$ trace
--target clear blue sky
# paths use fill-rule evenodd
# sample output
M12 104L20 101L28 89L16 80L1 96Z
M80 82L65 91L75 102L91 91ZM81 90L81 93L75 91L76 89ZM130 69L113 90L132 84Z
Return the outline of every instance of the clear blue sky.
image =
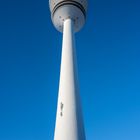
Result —
M84 117L87 140L140 140L140 0L89 0L89 8L86 25L84 27L80 32L76 34L77 53L82 102ZM62 34L58 33L53 26L50 19L50 14L48 6L48 0L0 0L0 140L53 140L53 136L55 123L55 118L60 65L61 51L61 44Z

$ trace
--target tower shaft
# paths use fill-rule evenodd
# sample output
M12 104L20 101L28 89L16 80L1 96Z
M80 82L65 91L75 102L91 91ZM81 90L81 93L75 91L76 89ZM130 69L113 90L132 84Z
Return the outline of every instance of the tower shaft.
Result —
M60 76L59 91L58 98L57 111L56 124L55 129L54 140L85 140L85 136L83 124L82 113L81 109L79 92L76 63L75 45L74 36L73 24L74 24L73 20L69 19L67 19L64 21L63 30L63 39L62 50L61 67Z

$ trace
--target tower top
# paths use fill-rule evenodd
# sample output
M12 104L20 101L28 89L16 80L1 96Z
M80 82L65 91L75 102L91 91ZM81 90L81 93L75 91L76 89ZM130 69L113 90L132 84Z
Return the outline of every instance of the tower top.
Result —
M65 20L69 18L73 20L74 22L74 31L77 32L82 28L84 24L86 19L87 7L87 0L49 0L49 2L51 14L52 21L55 27L58 31L63 32L63 24Z

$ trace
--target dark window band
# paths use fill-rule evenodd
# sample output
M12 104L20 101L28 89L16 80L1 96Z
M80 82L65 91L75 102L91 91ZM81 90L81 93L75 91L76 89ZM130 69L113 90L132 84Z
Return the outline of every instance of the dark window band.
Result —
M63 1L58 3L54 8L52 12L52 15L55 15L53 14L57 11L56 10L62 6L67 5L73 5L79 8L82 12L85 18L86 18L86 12L83 6L79 3L75 1L65 0Z

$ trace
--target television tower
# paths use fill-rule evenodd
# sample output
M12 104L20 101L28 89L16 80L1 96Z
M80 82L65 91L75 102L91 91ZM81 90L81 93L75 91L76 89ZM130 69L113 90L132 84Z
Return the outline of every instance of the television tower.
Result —
M74 33L79 31L83 26L85 22L86 18L87 6L87 0L49 0L49 2L51 14L52 21L55 27L58 31L63 32L62 54L61 63L60 77L59 90L58 98L57 111L56 122L55 129L54 140L86 140L85 135L83 122L82 113L80 102L79 89L78 84L76 60L75 47L74 37Z

